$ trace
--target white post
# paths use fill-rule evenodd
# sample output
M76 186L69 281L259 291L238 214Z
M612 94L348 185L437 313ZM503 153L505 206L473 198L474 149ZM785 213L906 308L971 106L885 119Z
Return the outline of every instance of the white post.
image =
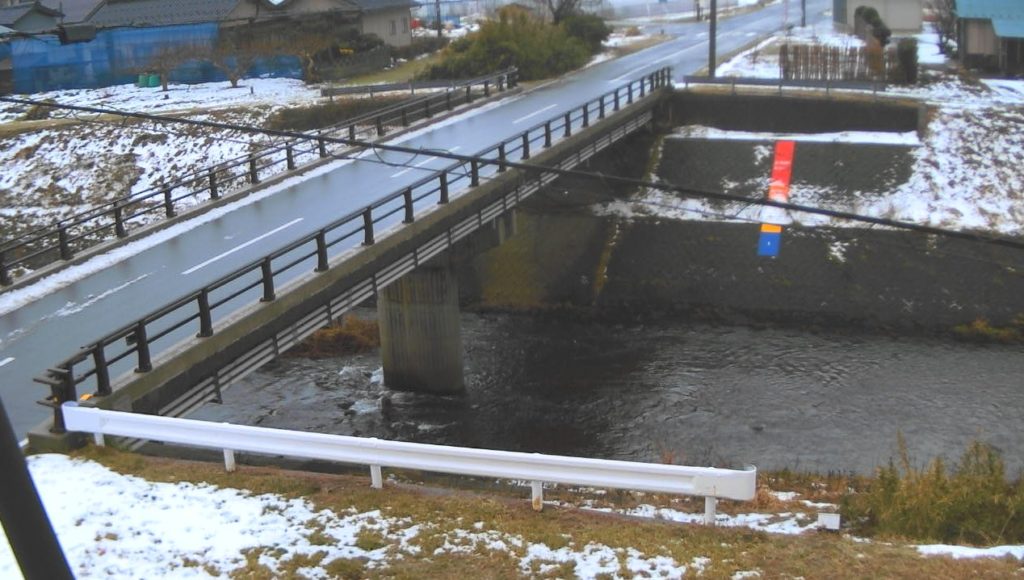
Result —
M717 498L709 496L705 498L705 504L704 525L715 526L717 502Z
M105 446L105 442L104 433L94 433L94 445L101 447Z
M532 506L534 510L539 512L542 511L543 505L543 489L542 482L538 481L531 481L532 497Z
M371 473L371 487L376 489L380 489L383 487L382 482L382 474L381 467L377 465L370 465Z
M227 472L234 472L236 469L236 465L234 451L229 449L224 449L223 452L224 458L225 468Z

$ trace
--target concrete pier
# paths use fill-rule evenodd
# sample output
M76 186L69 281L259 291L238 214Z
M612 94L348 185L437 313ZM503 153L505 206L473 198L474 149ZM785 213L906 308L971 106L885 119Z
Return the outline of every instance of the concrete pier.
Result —
M423 266L404 276L378 294L378 317L385 384L391 389L438 393L458 393L464 391L461 333L458 300L458 285L453 269L448 259L439 264Z

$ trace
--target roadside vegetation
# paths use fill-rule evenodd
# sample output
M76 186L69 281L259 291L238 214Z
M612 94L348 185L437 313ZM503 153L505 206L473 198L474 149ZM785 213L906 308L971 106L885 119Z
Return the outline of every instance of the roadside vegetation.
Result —
M343 98L306 106L277 109L270 115L265 123L266 129L277 130L306 131L325 127L400 103L409 97L404 96L384 96Z
M563 19L557 24L549 24L521 7L507 6L499 11L497 20L482 23L478 32L453 42L442 52L442 61L426 70L422 77L430 79L456 79L477 77L512 66L518 67L521 80L533 80L552 77L583 66L595 54L601 50L601 42L607 38L611 31L601 18L592 15L574 14Z
M336 321L330 325L317 331L311 336L288 352L289 356L313 358L321 358L355 354L371 351L380 346L380 335L376 320L366 320L350 314L345 316L341 321Z
M121 473L138 476L152 482L192 482L248 490L252 495L277 494L309 502L314 510L330 510L336 514L365 514L365 523L347 541L362 554L373 550L372 557L327 557L327 546L335 546L340 540L315 522L304 532L311 546L324 546L324 552L312 550L287 556L288 548L269 546L247 549L241 567L230 571L232 577L294 577L319 568L330 578L391 578L454 577L468 574L488 578L604 577L593 567L581 568L580 554L602 569L618 569L621 576L658 576L670 571L711 578L768 577L863 578L867 577L944 578L1008 577L1018 572L1020 563L1010 558L957 559L921 556L913 547L900 543L853 540L840 534L809 532L799 535L776 534L739 527L709 527L678 524L654 518L596 512L588 507L642 503L681 508L680 498L624 492L599 493L595 490L553 490L546 498L558 502L538 514L530 508L528 488L511 486L482 492L443 486L427 474L406 471L387 481L384 490L370 489L365 475L339 475L243 466L228 474L219 463L199 463L135 455L107 448L89 447L75 454L101 463ZM791 509L800 502L780 501L766 491L764 509ZM751 511L751 504L722 502L722 512ZM819 489L819 480L839 484L843 478L803 479L809 490ZM278 561L277 570L265 567L265 554ZM791 473L780 478L800 479ZM608 554L598 561L594 554Z

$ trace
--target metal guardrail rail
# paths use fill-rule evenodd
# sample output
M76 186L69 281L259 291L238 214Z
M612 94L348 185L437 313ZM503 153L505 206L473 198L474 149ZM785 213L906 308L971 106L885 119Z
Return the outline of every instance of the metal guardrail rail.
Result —
M487 82L495 83L495 75L487 75L471 79L459 80L412 81L397 83L387 83L328 87L321 89L321 95L325 97L358 94L370 94L386 92L407 91L414 95L416 90L447 89L455 89L468 84L478 84L482 85Z
M505 172L511 159L528 160L532 152L549 147L558 139L570 137L576 129L581 129L654 93L656 89L671 86L671 69L666 67L617 88L471 156L455 156L462 158L446 167L343 217L220 278L161 307L90 344L33 380L50 388L50 396L39 403L54 409L52 433L65 432L61 404L78 400L78 385L89 386L94 396L103 397L112 394L111 367L133 357L135 372L145 373L153 370L152 343L190 326L198 330L197 338L211 337L215 331L215 313L223 318L240 308L234 301L251 292L259 295L259 302L275 301L277 287L287 282L286 276L294 276L302 264L315 265L315 272L326 272L330 267L330 259L353 245L373 245L378 227L385 228L398 219L407 225L415 221L416 208L448 203L452 187L477 188L482 177ZM555 178L551 174L543 179L544 184Z
M120 197L43 228L39 228L0 243L0 287L14 283L12 271L20 266L41 267L54 262L72 260L76 252L115 237L126 238L133 224L175 217L189 199L191 204L216 201L224 194L246 185L255 185L278 173L295 170L300 164L337 155L354 148L324 139L334 136L355 140L365 134L378 137L462 105L515 86L517 74L516 69L508 69L494 74L450 85L447 91L424 96L352 118L297 139L216 164L168 184L162 184L137 194Z
M704 76L684 76L683 81L684 88L689 88L689 84L720 85L731 86L734 93L736 86L742 85L779 88L780 93L783 88L809 88L824 89L828 92L834 89L845 90L859 90L863 91L870 90L874 93L886 90L886 82L878 81L834 80L817 80L777 79L746 77L717 77L711 78Z
M539 511L543 504L543 482L698 496L705 497L705 524L714 525L717 499L750 500L755 497L757 469L752 466L742 470L619 461L414 443L228 424L97 409L70 402L62 406L68 430L93 434L97 445L103 445L105 435L133 438L206 448L223 450L226 470L233 471L235 466L234 452L242 452L330 461L371 466L372 488L383 488L382 467L531 481L533 508Z

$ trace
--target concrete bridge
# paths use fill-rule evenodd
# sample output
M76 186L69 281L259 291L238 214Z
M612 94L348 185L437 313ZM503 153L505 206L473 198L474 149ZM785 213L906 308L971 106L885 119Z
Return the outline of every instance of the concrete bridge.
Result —
M514 232L510 212L522 201L558 175L542 168L570 169L654 121L654 111L671 85L671 71L665 68L627 82L554 118L539 118L533 126L472 156L457 156L446 167L243 266L93 342L36 379L51 386L50 402L55 405L54 424L29 433L33 448L48 448L64 430L58 404L89 395L87 405L152 414L180 415L219 396L220 391L369 298L377 296L385 380L391 388L447 393L464 389L457 285L452 267L453 253L497 244Z

